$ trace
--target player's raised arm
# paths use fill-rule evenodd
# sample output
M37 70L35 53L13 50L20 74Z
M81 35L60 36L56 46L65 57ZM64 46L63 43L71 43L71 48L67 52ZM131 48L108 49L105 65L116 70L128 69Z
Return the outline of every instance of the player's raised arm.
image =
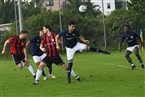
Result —
M3 46L3 49L1 53L4 54L5 52L6 46L11 42L8 40L6 41L5 42Z
M56 43L56 47L59 51L60 50L59 41L60 43L59 37L60 39L59 35L56 35L55 39Z
M83 36L80 35L79 38L81 41L87 44L89 44L89 40L85 40Z

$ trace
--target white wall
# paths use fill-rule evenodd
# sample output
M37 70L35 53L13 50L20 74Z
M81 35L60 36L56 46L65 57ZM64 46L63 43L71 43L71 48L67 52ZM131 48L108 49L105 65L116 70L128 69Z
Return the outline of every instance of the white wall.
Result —
M103 0L104 4L104 13L105 15L109 15L111 12L115 10L115 0ZM100 11L102 12L102 0L92 0L90 1L96 5L100 5L99 6ZM110 9L106 8L109 6L107 6L108 2L110 5ZM97 10L98 8L98 7L96 8Z

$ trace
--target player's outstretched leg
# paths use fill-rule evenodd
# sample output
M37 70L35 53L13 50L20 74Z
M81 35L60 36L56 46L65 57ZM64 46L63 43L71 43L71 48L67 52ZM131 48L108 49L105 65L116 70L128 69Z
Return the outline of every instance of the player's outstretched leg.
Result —
M104 50L98 49L100 48L95 48L88 46L88 51L99 52L105 54L110 54L112 53Z
M71 83L71 77L70 74L71 76L71 71L73 63L72 59L71 61L70 59L68 62L68 70L67 68L68 72L68 83Z
M77 81L81 81L81 80L77 74L75 73L73 69L71 69L71 76L73 76ZM66 64L62 64L63 70L64 68L67 72L67 68L68 68Z
M139 51L138 47L135 47L134 52L136 56L138 59L138 60L140 63L141 68L144 69L144 64L140 55L139 56Z
M127 50L126 51L126 52L125 56L127 60L130 64L131 65L131 69L134 70L136 66L134 65L132 59L130 58L130 54L133 53Z

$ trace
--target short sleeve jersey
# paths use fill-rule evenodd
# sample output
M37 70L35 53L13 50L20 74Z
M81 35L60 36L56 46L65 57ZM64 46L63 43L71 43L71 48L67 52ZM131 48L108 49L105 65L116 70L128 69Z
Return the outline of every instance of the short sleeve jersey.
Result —
M127 33L124 32L121 38L121 41L122 43L125 39L128 44L128 47L132 47L133 46L138 45L137 39L135 38L140 37L137 33L133 32Z
M38 34L34 36L30 39L31 46L32 56L36 55L37 56L41 56L44 52L43 53L40 49L41 37L40 38L39 34Z
M76 45L78 40L77 40L80 35L76 29L72 32L70 33L68 29L67 29L63 30L63 31L58 33L58 35L63 37L64 41L66 47L71 48L72 48Z
M11 53L9 54L15 55L19 55L24 54L24 53L23 49L26 48L26 40L24 39L20 39L19 36L14 36L12 37L11 37L8 39L11 44L9 52Z

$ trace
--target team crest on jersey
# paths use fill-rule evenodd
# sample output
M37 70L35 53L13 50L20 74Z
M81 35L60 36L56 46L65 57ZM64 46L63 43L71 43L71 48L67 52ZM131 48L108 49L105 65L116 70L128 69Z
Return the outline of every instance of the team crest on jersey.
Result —
M75 34L72 34L72 36L75 36Z
M54 42L54 39L52 37L52 42Z
M65 35L68 36L68 34Z
M24 44L25 43L20 44L23 46Z
M131 36L131 39L133 39L133 36Z
M36 41L39 42L39 40Z

